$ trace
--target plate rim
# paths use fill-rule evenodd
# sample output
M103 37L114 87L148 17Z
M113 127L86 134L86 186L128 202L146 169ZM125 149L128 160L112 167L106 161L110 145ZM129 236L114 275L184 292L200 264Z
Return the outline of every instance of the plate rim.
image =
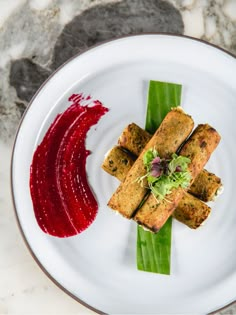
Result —
M19 219L14 195L13 180L13 163L16 145L21 126L28 111L34 102L38 95L51 78L65 66L78 57L91 50L98 47L111 42L126 38L140 37L149 35L179 38L184 38L190 41L198 42L214 48L226 54L236 60L236 55L230 52L225 49L214 44L201 39L186 35L176 33L156 32L146 32L142 33L137 33L128 35L124 35L120 36L97 43L72 56L56 69L50 75L41 85L35 93L29 102L21 118L15 133L12 149L10 165L10 186L12 203L13 203L14 212L18 228L23 239L24 243L32 257L39 267L48 278L63 292L78 302L82 305L98 314L105 315L110 315L92 306L76 296L68 290L61 284L50 274L39 260L30 245L25 235ZM220 311L221 311L232 305L236 302L236 297L233 301L207 314L208 315L213 315Z

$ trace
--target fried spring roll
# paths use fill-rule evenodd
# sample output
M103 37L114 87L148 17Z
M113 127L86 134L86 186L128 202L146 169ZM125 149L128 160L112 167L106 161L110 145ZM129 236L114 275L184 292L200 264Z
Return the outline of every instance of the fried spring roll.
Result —
M173 213L173 217L189 227L195 229L199 227L207 218L211 212L211 208L197 198L190 194L186 193L182 199ZM121 181L124 180L134 161L133 157L126 152L124 152L120 146L116 146L112 148L106 156L102 165L102 167L105 171L114 176Z
M209 159L212 153L217 146L220 140L220 136L215 129L207 124L202 125L198 125L198 126L184 145L180 151L180 155L188 157L191 161L188 166L189 171L191 176L191 184L202 170L205 165ZM167 195L165 199L158 201L154 195L150 194L149 196L142 206L137 212L134 217L134 220L139 224L145 227L154 232L158 232L170 216L174 211L185 194L185 190L180 187L179 188L173 189L171 193Z
M207 171L208 170L203 170L196 178L189 190L189 194L190 193L196 197L206 202L214 200L214 199L218 194L220 190L223 185L222 184L221 179L214 174Z
M137 180L141 176L145 175L146 171L143 161L143 156L148 149L155 148L159 153L161 157L169 158L179 147L186 138L188 137L192 130L194 123L191 117L183 112L182 108L175 108L168 113L160 126L137 159L128 173L124 181L120 184L118 188L112 196L108 203L109 207L117 211L124 216L128 218L131 218L143 199L148 190L147 188L147 183L142 186Z
M205 220L207 219L210 214L211 210L211 208L203 202L189 193L185 193L179 203L177 207L174 211L172 215L174 218L183 223L189 227L193 229L195 229L202 225Z
M208 170L203 170L197 177L191 186L189 192L198 198L206 202L213 200L217 195L222 185L221 179L214 174L207 171ZM144 130L134 123L131 123L124 129L118 140L118 144L125 149L129 151L133 154L137 156L141 153L144 148L146 144L151 138L151 134Z
M124 129L118 140L118 144L129 151L133 154L137 156L139 156L142 151L149 140L151 139L152 135L134 123L131 123Z
M106 155L102 165L102 167L105 171L113 176L114 176L119 180L123 182L128 172L134 163L135 159L128 153L123 150L122 150L120 146L116 146L110 150Z

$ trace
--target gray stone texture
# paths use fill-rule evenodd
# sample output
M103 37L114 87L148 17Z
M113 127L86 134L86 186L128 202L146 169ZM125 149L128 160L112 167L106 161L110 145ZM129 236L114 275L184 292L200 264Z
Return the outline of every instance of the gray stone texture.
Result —
M160 0L127 0L122 2L103 5L99 5L85 11L75 18L68 24L64 28L56 43L51 68L55 69L72 56L98 43L125 35L150 32L165 32L182 34L184 27L180 13L168 2Z
M43 68L37 64L26 58L16 60L11 63L10 79L10 83L16 90L17 95L19 99L29 102L35 93L41 85L48 77L50 75L50 71Z
M10 69L10 83L15 89L19 99L28 102L32 97L40 86L50 74L54 70L74 55L81 52L98 43L125 35L152 32L165 32L182 34L183 30L183 22L180 14L172 5L165 1L159 0L135 0L131 1L127 0L121 2L102 5L98 5L86 10L77 16L69 23L65 26L57 40L53 52L52 62L48 65L48 69L46 69L27 58L12 61Z

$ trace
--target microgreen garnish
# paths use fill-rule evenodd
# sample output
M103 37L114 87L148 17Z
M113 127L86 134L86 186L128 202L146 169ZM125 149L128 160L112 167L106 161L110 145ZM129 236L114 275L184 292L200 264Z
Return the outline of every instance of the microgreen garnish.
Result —
M143 162L148 173L138 179L141 183L145 177L146 178L151 191L157 199L162 200L164 199L166 195L170 194L173 188L177 188L179 187L186 188L189 186L191 178L190 174L188 170L188 164L190 163L190 159L186 157L178 155L174 153L170 159L161 158L155 148L153 148L146 151L143 157Z

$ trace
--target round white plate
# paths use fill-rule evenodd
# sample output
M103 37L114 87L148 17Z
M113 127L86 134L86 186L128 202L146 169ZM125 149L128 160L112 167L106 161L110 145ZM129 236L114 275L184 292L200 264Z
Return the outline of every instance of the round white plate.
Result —
M236 151L234 147L236 136L236 79L236 60L230 55L221 50L202 42L184 37L151 34L121 38L95 47L69 61L44 84L31 103L23 119L17 136L12 159L12 185L14 201L18 220L25 239L36 260L52 279L75 298L100 312L111 314L204 314L224 306L236 299L236 196L234 192L236 173ZM141 272L136 269L136 223L115 215L106 205L111 195L118 185L118 181L107 174L100 168L104 155L116 142L119 135L124 127L132 121L144 127L148 83L150 79L179 83L183 85L182 105L186 112L192 115L196 123L208 123L215 127L222 136L222 140L207 166L208 170L213 171L222 178L225 188L224 193L212 206L212 213L206 224L198 230L191 230L175 220L173 226L171 272L170 276ZM87 161L88 178L99 203L99 212L95 221L85 232L70 238L61 239L45 235L38 226L35 219L29 189L29 170L34 151L57 114L63 111L70 105L67 98L72 94L82 92L102 102L110 110L89 133L87 139L87 146L92 152Z

